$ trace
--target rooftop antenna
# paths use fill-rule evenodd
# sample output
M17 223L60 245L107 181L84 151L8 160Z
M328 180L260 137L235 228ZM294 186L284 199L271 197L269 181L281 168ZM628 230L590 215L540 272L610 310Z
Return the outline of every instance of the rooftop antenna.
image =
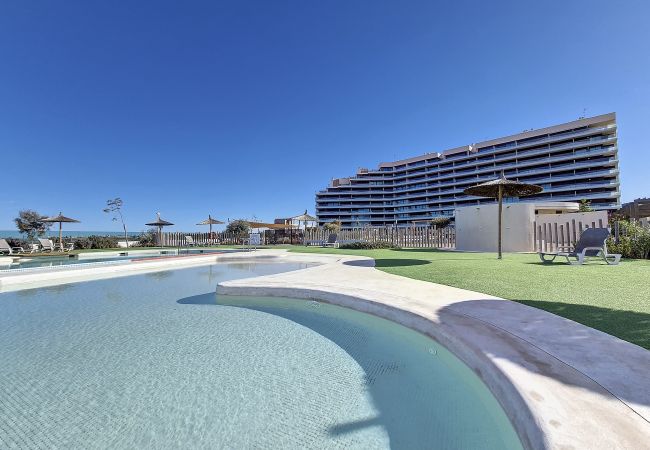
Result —
M587 108L583 108L582 115L577 119L583 119L587 116L586 115Z

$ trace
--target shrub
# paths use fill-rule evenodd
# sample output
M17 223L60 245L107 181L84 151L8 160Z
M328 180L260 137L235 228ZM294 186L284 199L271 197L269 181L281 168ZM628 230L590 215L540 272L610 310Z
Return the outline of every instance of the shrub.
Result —
M579 212L589 212L594 211L591 205L591 201L590 201L586 199L582 199L579 203Z
M368 241L356 241L339 245L341 249L347 249L366 250L381 249L395 249L399 248L387 242L381 241L370 242Z
M26 250L29 248L29 241L24 239L16 238L6 238L7 244L11 247L21 247Z
M618 220L619 234L618 244L614 235L609 237L607 244L609 253L619 253L627 258L636 258L645 259L650 258L650 229L642 226L635 222L627 220Z
M436 217L431 220L431 226L433 226L439 228L444 228L450 225L451 221L451 218L447 217Z
M248 222L244 220L238 219L240 220L235 220L229 223L226 228L226 232L234 235L238 237L246 237L250 230L250 226Z
M74 249L102 249L117 248L118 238L113 236L101 236L93 235L88 237L66 238L65 241L74 243Z
M341 222L337 220L330 222L324 224L323 229L328 232L333 233L337 233L340 231L341 227Z
M142 247L155 247L157 244L157 229L150 229L140 234L136 239L139 243L138 245Z

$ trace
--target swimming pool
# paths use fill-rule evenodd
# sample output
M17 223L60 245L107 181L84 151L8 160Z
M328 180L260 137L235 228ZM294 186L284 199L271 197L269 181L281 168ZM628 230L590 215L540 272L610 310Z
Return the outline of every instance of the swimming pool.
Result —
M0 266L0 273L11 273L16 271L25 269L58 268L65 266L84 264L88 265L102 263L100 264L121 263L136 260L140 260L156 258L164 258L225 253L232 252L239 252L243 250L223 249L176 249L143 251L127 251L126 248L124 252L96 252L84 253L76 255L63 254L59 254L51 256L25 257L19 259L8 265Z
M383 319L332 305L291 299L216 296L215 285L221 281L303 268L305 264L240 262L161 272L0 294L0 418L0 447L121 448L389 448L522 448L500 405L474 373L441 346L425 336Z

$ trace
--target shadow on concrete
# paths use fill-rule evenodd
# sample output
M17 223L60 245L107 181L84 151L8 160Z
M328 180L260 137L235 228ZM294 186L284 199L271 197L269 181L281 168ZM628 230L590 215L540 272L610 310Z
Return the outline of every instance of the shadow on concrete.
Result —
M622 339L626 339L646 348L650 347L650 314L601 308L593 306L531 300L506 301L485 299L460 302L442 308L439 312L441 325L459 323L459 314L468 316L474 336L462 336L466 339L481 340L495 358L508 359L529 371L542 374L567 385L572 385L607 397L612 392L629 405L633 404L650 406L650 376L641 368L650 366L650 352L622 340L613 339L594 330L596 326L602 331L615 333ZM503 329L520 339L507 340L507 345L490 345L500 339L489 339L490 335L499 335ZM534 346L526 343L523 337L531 337L538 343ZM565 318L581 323L589 328L576 326ZM597 374L602 386L590 380ZM544 311L557 314L548 316ZM530 306L543 311L530 310ZM547 352L552 354L554 358L549 358Z
M517 302L547 311L612 335L650 350L650 314L640 312L605 308L595 306L533 300L519 300Z
M345 265L357 267L374 267L375 265L375 261L370 259L366 260L360 260L346 261L342 263Z

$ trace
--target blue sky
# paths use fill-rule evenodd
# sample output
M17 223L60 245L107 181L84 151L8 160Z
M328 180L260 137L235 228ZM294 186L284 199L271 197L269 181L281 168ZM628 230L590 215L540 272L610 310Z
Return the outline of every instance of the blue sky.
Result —
M314 192L326 186L330 178L353 174L358 167L444 149L575 119L586 109L587 116L617 111L623 200L649 195L647 134L650 122L650 1L559 1L555 2L513 1L293 1L187 2L27 1L0 3L0 151L2 166L0 201L0 229L10 229L19 208L32 208L44 213L62 212L83 221L69 229L100 230L118 229L102 211L106 199L122 196L129 229L138 230L159 211L180 230L190 230L209 213L218 218L256 217L265 221L314 209Z

